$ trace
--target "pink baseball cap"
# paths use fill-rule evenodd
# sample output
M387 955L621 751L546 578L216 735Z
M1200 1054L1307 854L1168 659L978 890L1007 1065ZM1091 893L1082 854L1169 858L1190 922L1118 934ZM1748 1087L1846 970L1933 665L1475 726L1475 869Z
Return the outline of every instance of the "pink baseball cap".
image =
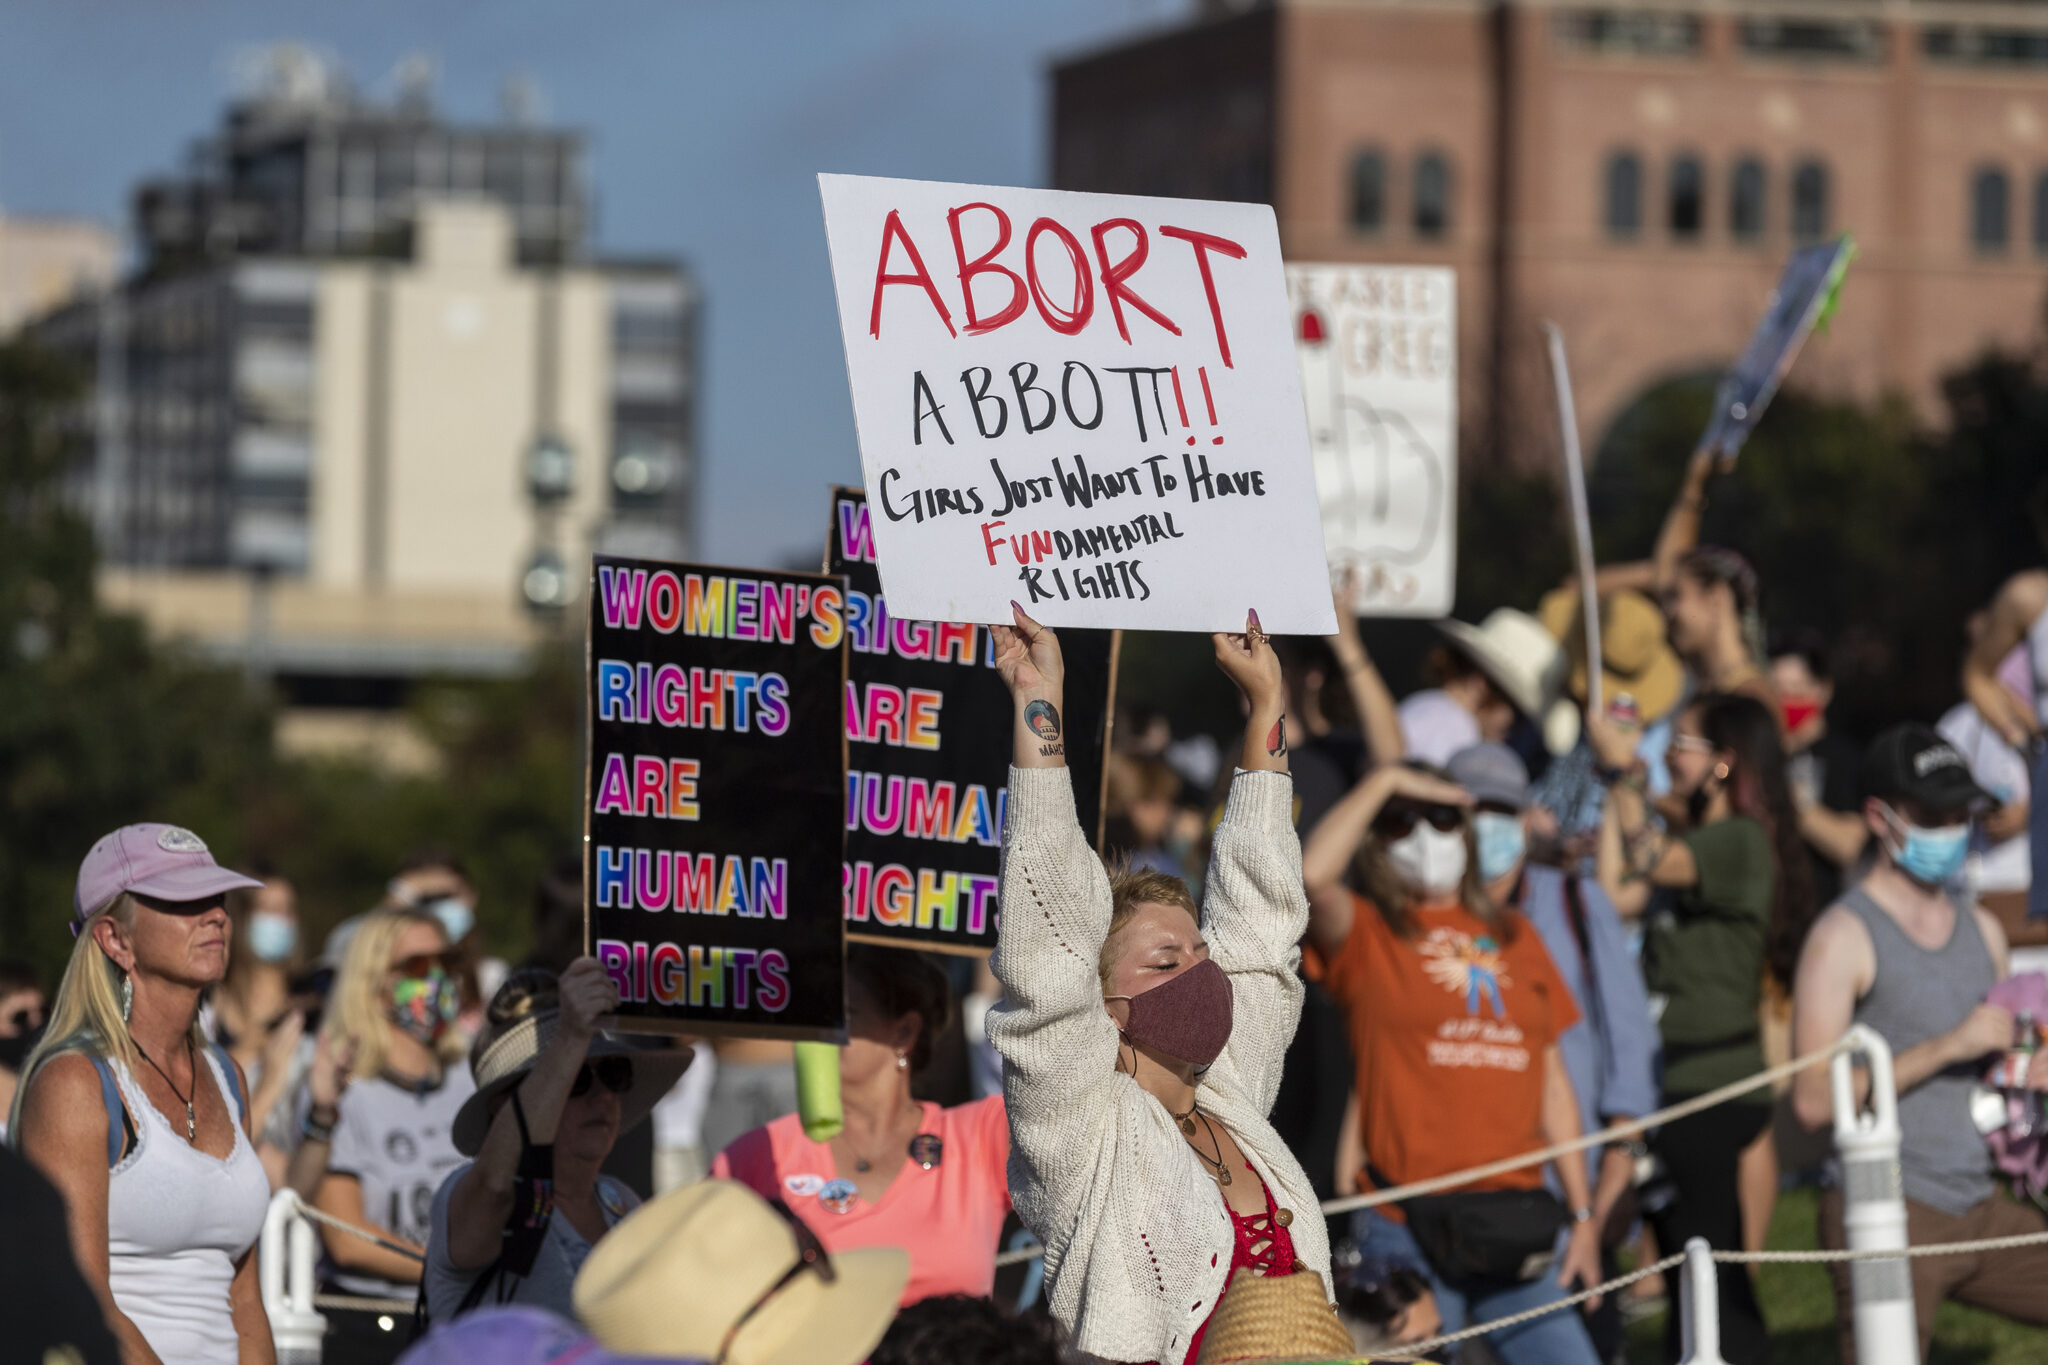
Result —
M123 891L169 901L194 901L236 889L261 887L262 882L219 866L200 837L177 825L141 823L124 826L96 842L81 864L75 890L72 929L75 937L91 914Z

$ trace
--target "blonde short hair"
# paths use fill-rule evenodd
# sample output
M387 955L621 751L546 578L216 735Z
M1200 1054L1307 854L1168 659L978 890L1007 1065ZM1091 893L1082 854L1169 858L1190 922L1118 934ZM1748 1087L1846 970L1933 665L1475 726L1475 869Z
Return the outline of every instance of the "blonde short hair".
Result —
M1199 927L1200 909L1185 881L1177 876L1153 870L1133 867L1126 862L1119 862L1108 869L1112 906L1109 926L1098 961L1098 974L1106 995L1117 954L1111 950L1118 933L1128 922L1140 904L1162 904L1183 908Z

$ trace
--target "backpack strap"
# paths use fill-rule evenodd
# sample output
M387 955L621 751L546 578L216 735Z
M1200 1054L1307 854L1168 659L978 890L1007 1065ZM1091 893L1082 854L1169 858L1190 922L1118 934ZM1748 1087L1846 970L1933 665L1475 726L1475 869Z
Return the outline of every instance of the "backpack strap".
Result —
M245 1097L235 1063L224 1047L216 1043L208 1045L219 1065L229 1093L232 1098L238 1122L246 1122L247 1116Z
M98 1073L102 1097L108 1116L108 1165L110 1169L118 1165L124 1153L130 1136L134 1130L110 1063L96 1051L80 1047L81 1052L90 1060Z

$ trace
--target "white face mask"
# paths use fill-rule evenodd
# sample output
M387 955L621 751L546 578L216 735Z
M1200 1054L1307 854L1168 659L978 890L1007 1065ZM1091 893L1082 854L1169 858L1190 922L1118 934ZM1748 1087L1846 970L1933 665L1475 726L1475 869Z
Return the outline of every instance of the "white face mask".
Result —
M1467 849L1463 830L1439 831L1426 821L1420 821L1408 835L1387 845L1386 850L1390 862L1408 884L1424 895L1439 896L1454 892L1459 888L1466 869Z

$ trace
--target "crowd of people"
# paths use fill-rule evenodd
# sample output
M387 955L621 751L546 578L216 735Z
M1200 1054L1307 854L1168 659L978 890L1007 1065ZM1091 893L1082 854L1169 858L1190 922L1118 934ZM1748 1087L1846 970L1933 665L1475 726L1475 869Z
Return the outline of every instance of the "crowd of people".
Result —
M1820 1181L1819 1240L1845 1245L1841 1171L1821 1159L1836 1100L1818 1066L1607 1145L1325 1218L1320 1205L1504 1161L1743 1082L1865 1024L1893 1050L1910 1239L1917 1244L2048 1231L2048 1065L2038 1054L2048 920L2030 919L2030 779L2048 721L2048 573L2021 573L1969 623L1957 705L1934 726L1904 719L1862 748L1833 728L1826 640L1812 629L1765 635L1762 586L1740 553L1697 543L1713 464L1696 458L1649 561L1598 573L1599 657L1587 656L1579 583L1474 624L1444 621L1421 690L1397 700L1363 644L1343 583L1333 639L1269 639L1255 616L1213 645L1245 718L1231 747L1127 707L1107 759L1104 851L1084 828L1066 763L1060 640L1021 610L995 633L995 663L1014 700L997 953L987 964L856 944L846 954L848 1036L837 1057L843 1124L829 1139L805 1131L788 1043L611 1033L613 982L580 948L581 885L571 864L538 890L533 960L514 966L489 953L462 862L429 848L395 868L383 901L307 950L292 882L275 867L221 868L197 833L161 823L123 826L86 852L70 912L76 947L53 995L26 965L0 961L0 1185L35 1344L124 1365L274 1360L256 1249L273 1193L290 1188L317 1214L328 1365L620 1357L789 1365L1332 1358L1538 1311L1696 1236L1725 1251L1760 1248L1786 1176ZM1909 1263L1923 1352L1947 1299L2048 1325L2048 1246ZM1613 1294L1502 1326L1443 1356L1513 1365L1610 1365L1623 1357L1625 1305ZM1729 1266L1717 1277L1723 1355L1741 1365L1772 1355L1753 1276ZM997 1253L1025 1228L1044 1261L999 1287ZM1837 1276L1844 1361L1854 1356L1848 1273Z

